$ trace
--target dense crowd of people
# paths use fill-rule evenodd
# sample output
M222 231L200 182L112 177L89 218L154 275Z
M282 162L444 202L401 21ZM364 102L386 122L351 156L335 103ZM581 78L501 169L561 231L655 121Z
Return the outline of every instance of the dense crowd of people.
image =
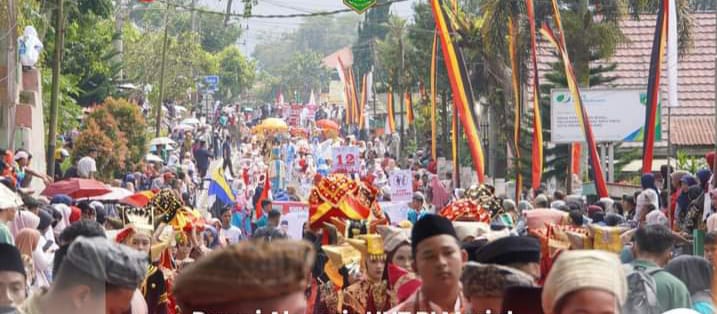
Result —
M428 146L412 154L401 153L397 134L373 136L340 128L341 112L320 106L313 116L303 111L298 126L264 124L265 119L279 114L270 106L255 115L237 110L217 110L211 115L185 124L180 117L170 124L172 143L154 145L150 150L158 157L106 185L126 190L132 195L118 200L104 200L98 195L78 197L34 191L29 184L34 177L49 186L75 178L97 180L104 169L96 164L97 152L92 151L62 172L70 143L56 152L57 172L51 177L31 169L31 156L26 150L3 151L0 180L0 224L0 313L342 313L537 313L560 314L599 313L715 313L712 289L717 245L717 194L711 169L705 167L693 174L669 169L641 176L641 186L632 194L599 199L543 189L530 190L516 200L500 194L490 185L456 185L451 172L441 174ZM358 159L355 172L339 168L332 151L338 147L357 147ZM411 171L410 197L398 199L390 181L398 171ZM295 218L281 204L303 204L306 214L297 237L287 230ZM706 164L714 166L714 153L705 155Z

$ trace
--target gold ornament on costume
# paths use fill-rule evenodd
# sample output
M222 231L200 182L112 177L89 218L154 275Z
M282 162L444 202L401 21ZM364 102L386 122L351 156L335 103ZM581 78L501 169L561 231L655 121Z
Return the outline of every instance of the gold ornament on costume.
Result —
M117 206L122 216L124 226L132 225L136 231L141 231L146 232L150 234L154 231L154 216L152 211L150 208L142 207L138 208L123 206Z
M369 234L367 235L362 235L355 239L347 239L347 242L356 249L361 252L362 256L363 256L371 260L378 260L385 261L386 255L384 250L383 241L380 235L376 234Z

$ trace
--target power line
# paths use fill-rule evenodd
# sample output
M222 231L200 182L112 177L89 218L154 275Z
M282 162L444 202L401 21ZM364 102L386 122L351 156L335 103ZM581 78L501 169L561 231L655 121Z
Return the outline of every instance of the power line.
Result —
M305 17L324 16L333 15L350 12L355 12L351 9L341 9L337 10L303 13L280 15L268 15L254 14L246 16L243 14L222 12L193 7L187 5L174 3L167 0L158 0L157 2L185 9L191 11L195 11L201 13L211 14L234 17L243 18L292 18ZM374 8L390 5L394 3L404 2L410 0L389 0L389 1L375 5Z

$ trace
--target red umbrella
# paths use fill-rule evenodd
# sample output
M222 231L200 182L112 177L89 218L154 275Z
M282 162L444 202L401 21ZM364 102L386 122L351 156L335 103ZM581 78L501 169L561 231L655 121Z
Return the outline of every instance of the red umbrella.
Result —
M317 120L316 124L319 128L323 129L327 129L338 130L339 128L338 124L334 121L327 119L323 119L318 121Z
M59 194L65 194L75 199L86 198L107 194L112 191L108 186L96 180L88 179L72 178L72 179L55 182L46 187L42 194L42 195L50 197Z

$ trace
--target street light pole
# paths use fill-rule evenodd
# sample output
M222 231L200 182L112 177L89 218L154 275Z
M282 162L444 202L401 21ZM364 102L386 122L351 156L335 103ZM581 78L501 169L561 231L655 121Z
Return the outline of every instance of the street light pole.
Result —
M157 102L156 117L155 136L158 137L160 136L162 116L162 109L164 94L164 77L165 71L166 57L168 41L169 17L170 4L168 1L167 4L165 18L164 32L161 61L160 72L159 97Z
M57 8L55 14L55 28L56 32L55 36L54 59L52 70L52 84L50 104L50 122L48 134L47 165L47 174L54 178L55 172L54 153L56 149L56 142L59 89L59 82L64 43L64 19L63 4L64 0L57 0Z

